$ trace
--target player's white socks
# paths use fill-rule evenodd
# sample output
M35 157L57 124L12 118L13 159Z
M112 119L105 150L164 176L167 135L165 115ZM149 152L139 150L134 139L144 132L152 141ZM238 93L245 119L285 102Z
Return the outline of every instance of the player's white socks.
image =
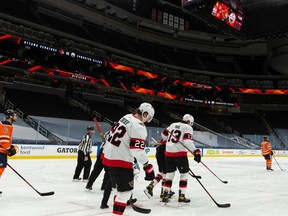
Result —
M153 186L153 187L159 183L163 178L163 174L162 173L158 173L160 174L157 174L155 178L153 180L153 184L152 182Z
M180 176L179 186L179 190L181 190L182 194L185 194L186 192L188 180L188 173L181 173Z

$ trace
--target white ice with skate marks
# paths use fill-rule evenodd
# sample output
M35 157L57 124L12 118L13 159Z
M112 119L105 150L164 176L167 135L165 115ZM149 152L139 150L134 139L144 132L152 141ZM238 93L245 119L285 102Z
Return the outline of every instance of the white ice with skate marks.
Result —
M171 215L212 216L259 216L278 216L287 215L288 209L288 171L281 171L273 160L273 165L274 171L265 171L265 160L261 157L247 158L203 158L203 162L223 180L227 180L229 184L223 184L216 178L202 165L197 163L190 159L190 166L194 173L203 177L200 180L218 203L222 204L227 203L231 203L231 208L218 208L209 197L196 180L190 177L188 183L188 187L186 197L192 200L190 204L178 204L178 186L179 174L176 174L173 184L173 189L175 192L174 198L165 206L159 201L160 189L160 183L154 189L154 197L149 200L142 190L150 183L145 181L143 169L135 186L134 197L138 199L137 205L146 208L152 208L151 215L159 216L163 215L167 216ZM72 182L72 178L76 164L76 159L48 159L46 160L10 160L10 165L28 180L38 191L43 192L55 191L55 195L47 197L41 197L33 190L8 167L0 180L0 191L4 191L0 198L0 216L7 216L77 216L112 215L112 207L113 191L108 204L111 208L103 210L100 207L103 192L100 189L103 177L103 172L99 177L94 184L92 192L85 191L85 187L86 183L80 182ZM276 158L283 168L288 168L288 158ZM124 215L142 215L134 211L131 207L127 207ZM156 165L155 159L150 160Z

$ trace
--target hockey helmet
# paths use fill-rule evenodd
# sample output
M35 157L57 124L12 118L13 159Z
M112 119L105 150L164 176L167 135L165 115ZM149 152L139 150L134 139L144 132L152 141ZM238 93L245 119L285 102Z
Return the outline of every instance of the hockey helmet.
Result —
M193 116L189 114L185 114L182 119L182 121L187 123L188 125L193 126L194 122L194 117Z
M141 104L138 109L139 109L139 110L142 114L143 122L151 122L152 118L153 119L155 112L155 111L152 105L149 103L148 103L145 102ZM146 113L147 113L147 117L145 119L143 115L145 113Z
M87 130L94 130L94 126L89 125L88 127L87 125Z
M4 114L7 120L11 115L17 114L15 113L17 112L13 110L13 109L10 109L6 110Z

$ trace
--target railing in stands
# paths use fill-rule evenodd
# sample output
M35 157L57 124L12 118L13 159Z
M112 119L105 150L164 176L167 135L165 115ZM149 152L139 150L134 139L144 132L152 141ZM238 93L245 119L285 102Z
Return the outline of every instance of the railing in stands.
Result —
M71 106L77 107L81 109L87 113L89 113L89 115L91 110L90 107L85 104L84 103L74 99L70 98L69 97L68 101Z
M108 118L106 117L104 117L103 122L105 122L111 125L113 125L114 122Z
M153 118L152 121L153 122L158 126L160 126L160 123L158 119Z
M270 136L274 136L276 140L280 145L283 149L287 149L287 147L285 143L284 143L280 137L276 132L269 124L267 121L263 112L259 112L260 116L261 119L264 124L268 130L270 134Z
M15 110L17 113L18 117L28 124L30 127L37 131L42 135L47 138L53 143L58 144L64 144L64 141L54 134L52 133L41 125L39 124L41 123L36 121L28 115L26 117L25 115L20 109L15 107L13 103L9 100L8 100L6 96L6 93L1 87L0 92L0 98L2 106L6 109L15 109Z
M98 121L100 121L102 116L101 115L100 113L94 110L92 110L92 116L95 116Z
M82 100L74 99L70 98L69 101L70 105L75 106L73 107L77 107L81 109L87 113L93 116L94 117L96 117L98 121L101 121L102 115L98 112L94 110L93 110L88 106L87 102L86 102Z
M166 127L170 126L164 123L162 123L162 127L164 128L168 128Z
M250 141L243 138L239 137L235 135L235 137L231 138L225 136L207 128L195 122L194 123L194 127L201 130L202 131L206 131L216 135L232 142L245 147L253 149L254 148L258 147L258 146ZM176 113L170 112L169 111L169 115L176 120L181 120L182 118L182 116Z

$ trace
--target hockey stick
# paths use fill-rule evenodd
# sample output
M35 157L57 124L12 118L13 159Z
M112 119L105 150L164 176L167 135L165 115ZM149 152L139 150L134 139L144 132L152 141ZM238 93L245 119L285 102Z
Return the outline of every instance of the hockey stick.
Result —
M209 170L209 167L201 161L199 162L206 168L217 178L218 178L218 181L219 179L222 183L227 184L228 182L229 181L224 181L219 178L210 168ZM181 142L178 138L177 142L178 142L186 149L193 155L195 155ZM167 130L169 134L175 138L176 139L177 139L171 132Z
M153 142L153 148L155 146L159 146L159 142L152 137L151 138Z
M133 210L139 213L145 214L149 214L151 211L151 209L147 209L139 207L134 204L132 200L132 196L131 194L130 201L130 205L132 206Z
M285 171L285 169L282 169L280 165L276 159L274 155L272 155L272 156L276 162L279 167L281 171Z
M198 175L193 174L192 176L191 174L192 177L198 179L202 179L202 177ZM189 171L192 172L192 171L189 167Z
M21 176L13 167L8 164L7 164L19 177L23 180L35 191L41 196L47 196L54 195L54 192L53 191L44 193L42 193L37 190L25 179L23 179L25 178Z
M134 211L145 214L149 214L151 211L151 209L146 209L139 207L135 205L134 204L132 201L132 196L131 194L130 200L130 204ZM93 119L99 134L104 142L105 138L104 137L101 129L95 116Z
M213 201L217 206L217 207L222 208L228 208L232 205L230 203L222 204L217 203L210 193L209 192L204 186L199 179L194 177L195 176L195 175L191 169L189 169L190 173L189 171L189 175L195 178L202 187Z
M96 117L93 118L93 119L98 132L102 140L103 143L105 140L104 136L98 122Z
M209 170L209 167L201 161L200 163L210 171L215 177L219 179L219 181L220 181L225 184L229 183L227 182L229 181L224 181L219 178L210 168Z

